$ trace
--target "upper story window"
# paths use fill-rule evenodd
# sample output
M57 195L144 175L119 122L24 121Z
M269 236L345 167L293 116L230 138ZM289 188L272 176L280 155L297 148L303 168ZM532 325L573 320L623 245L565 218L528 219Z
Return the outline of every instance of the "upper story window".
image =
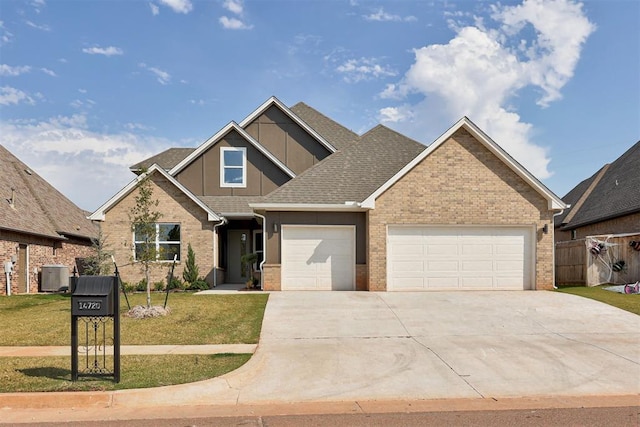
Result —
M138 261L146 259L148 260L150 255L158 261L172 261L177 254L177 260L180 260L180 250L181 246L180 229L180 224L174 223L157 223L152 225L147 229L142 226L136 226L134 233L135 255L135 260Z
M242 147L221 147L220 160L221 158L220 173L220 187L246 187L246 148Z

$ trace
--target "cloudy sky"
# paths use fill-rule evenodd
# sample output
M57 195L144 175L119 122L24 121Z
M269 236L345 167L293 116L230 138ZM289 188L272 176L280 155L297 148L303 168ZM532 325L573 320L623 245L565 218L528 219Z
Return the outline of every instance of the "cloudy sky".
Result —
M640 136L640 2L608 0L578 2L571 0L492 1L256 0L210 0L92 1L0 0L0 142L84 210L93 211L133 178L127 167L169 147L196 147L230 121L240 121L272 95L290 106L301 100L360 134L380 122L427 145L465 114L559 196L631 147Z

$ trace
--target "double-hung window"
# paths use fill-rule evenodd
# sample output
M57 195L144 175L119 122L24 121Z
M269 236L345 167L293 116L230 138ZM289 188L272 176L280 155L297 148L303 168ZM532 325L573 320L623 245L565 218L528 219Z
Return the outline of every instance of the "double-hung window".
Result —
M134 234L135 252L135 257L136 261L147 259L148 255L158 261L172 261L177 254L177 260L180 260L181 239L180 238L180 224L174 223L157 223L151 225L148 230L142 226L136 226Z
M220 187L246 187L246 147L221 147L220 158Z

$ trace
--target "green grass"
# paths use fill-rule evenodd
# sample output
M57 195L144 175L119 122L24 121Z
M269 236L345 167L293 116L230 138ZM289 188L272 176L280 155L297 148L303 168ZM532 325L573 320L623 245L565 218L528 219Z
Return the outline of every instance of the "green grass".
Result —
M611 285L607 285L592 287L564 285L559 285L557 291L558 292L566 293L581 296L602 302L611 305L638 315L640 315L640 295L636 294L622 294L603 289L603 288Z
M254 343L258 342L268 294L214 295L198 295L186 293L170 293L167 306L171 309L171 314L165 317L140 319L135 319L124 316L127 310L125 299L121 296L121 345L157 345ZM18 295L0 298L0 346L61 346L70 345L70 296L66 294L55 294L51 295ZM141 293L128 296L131 306L146 304L146 294ZM152 305L164 305L165 293L152 294Z
M0 358L0 393L13 392L89 391L100 391L139 388L146 388L194 382L219 376L236 369L248 361L251 354L220 354L216 355L129 355L121 357L121 383L114 383L111 378L101 378L81 377L75 382L71 382L70 357L36 357Z

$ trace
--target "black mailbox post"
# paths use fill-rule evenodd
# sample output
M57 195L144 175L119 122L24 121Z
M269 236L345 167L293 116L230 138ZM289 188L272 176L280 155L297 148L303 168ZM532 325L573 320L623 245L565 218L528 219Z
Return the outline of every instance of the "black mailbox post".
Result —
M74 276L70 278L71 300L71 347L72 381L77 381L79 375L88 376L113 376L115 382L120 382L120 330L119 307L119 279L117 269L114 276ZM107 348L113 342L113 370L109 369L107 361ZM84 327L81 336L84 340L79 344L78 323ZM107 327L109 323L113 323L113 334L107 334ZM79 360L81 354L84 362L81 371L79 368Z

